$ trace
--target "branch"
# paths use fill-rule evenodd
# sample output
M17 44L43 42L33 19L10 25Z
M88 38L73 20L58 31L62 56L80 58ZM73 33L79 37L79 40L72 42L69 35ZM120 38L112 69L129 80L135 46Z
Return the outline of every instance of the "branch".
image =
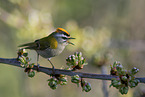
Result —
M86 73L78 72L74 72L70 70L56 69L55 70L55 74L62 74L70 76L78 75L82 78L98 79L105 80L111 80L113 78L117 78L118 76L109 75L103 74L98 74ZM11 65L19 67L21 67L20 63L19 60L18 62L16 58L8 59L4 58L0 58L0 63L8 64ZM46 73L44 74L51 75L53 73L52 70L52 68L50 68L39 66L39 72ZM145 78L135 78L141 81L139 82L141 83L145 83ZM37 66L35 65L34 64L33 70L37 70Z
M104 80L102 82L102 89L104 96L105 97L109 97L109 93L107 89L107 85L108 87L107 82L108 81ZM107 74L107 66L105 64L101 66L101 73L103 74Z

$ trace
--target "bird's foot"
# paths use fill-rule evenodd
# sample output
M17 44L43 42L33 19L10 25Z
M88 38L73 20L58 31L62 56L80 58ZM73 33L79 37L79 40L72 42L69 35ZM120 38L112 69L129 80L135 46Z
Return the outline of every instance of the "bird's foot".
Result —
M40 66L37 62L37 72L39 72L39 66Z
M52 66L52 75L55 76L55 68L56 67Z

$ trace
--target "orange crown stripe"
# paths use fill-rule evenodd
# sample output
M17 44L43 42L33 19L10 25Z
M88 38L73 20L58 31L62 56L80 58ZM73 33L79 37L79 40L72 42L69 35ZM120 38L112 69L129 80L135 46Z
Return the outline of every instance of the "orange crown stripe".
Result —
M56 32L62 31L68 34L69 36L69 34L65 29L61 28L57 28Z

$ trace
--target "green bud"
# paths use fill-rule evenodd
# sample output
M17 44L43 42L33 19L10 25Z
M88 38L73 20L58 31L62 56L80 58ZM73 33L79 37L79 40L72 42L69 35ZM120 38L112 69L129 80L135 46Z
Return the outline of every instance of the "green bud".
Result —
M20 57L19 60L21 63L25 64L26 62L25 58L24 57Z
M120 77L116 78L113 78L111 81L111 83L110 88L112 86L117 88L121 94L127 94L129 87L127 86L130 86L132 88L138 85L139 81L140 80L135 79L134 73L135 74L140 70L134 67L131 71L124 70L123 65L122 67L122 63L121 65L120 63L116 61L116 63L115 61L112 67L111 65L111 74L114 74Z
M119 91L123 96L123 94L127 94L128 93L128 89L130 88L126 87L121 87L119 90Z
M53 78L48 79L49 83L47 84L49 85L52 90L53 88L53 90L57 88L57 79Z
M78 62L79 67L81 67L82 63L81 65L81 61Z
M29 73L28 71L28 77L32 77L31 78L35 76L35 71L31 69Z
M81 64L84 64L85 62L85 58L82 57L81 60Z
M122 76L121 78L123 81L127 81L127 77L126 76Z
M119 64L121 63L117 61L116 60L113 64L113 67L115 67Z
M77 57L78 55L78 60L80 60L82 56L82 53L80 52L78 52Z
M111 80L111 83L110 88L112 86L118 88L121 84L122 83L118 80L114 78Z
M134 78L134 82L137 86L138 84L140 81L141 80L135 79Z
M116 65L117 61L114 62L112 67L116 67Z
M64 78L60 78L59 81L67 82L68 81Z
M23 53L23 56L26 57L28 56L28 53Z
M78 63L79 68L82 69L84 65L87 65L87 63L85 63L85 58L81 57L81 58Z
M19 57L19 62L21 63L21 67L25 67L25 61L23 57Z
M91 89L91 84L89 83L84 83L86 84L82 87L82 91L89 92Z
M52 90L53 88L53 90L57 88L57 83L53 81L51 82L49 82L48 85L49 85Z
M118 81L118 82L112 84L113 86L114 87L118 88L121 84L122 83Z
M66 58L66 61L69 61L69 58Z
M80 82L81 80L81 78L77 75L71 77L71 81L72 83L76 83L76 84Z
M131 72L133 75L137 73L138 72L140 72L138 71L140 70L135 67L133 67L131 71Z
M122 75L126 76L126 72L128 72L126 70L122 70L121 72L121 76Z
M24 49L19 49L18 52L25 53L27 51Z
M73 55L71 55L71 62L74 62L75 58L75 56Z
M134 82L130 81L129 84L130 87L132 88L136 86Z
M134 80L134 76L130 75L129 76L129 81L132 80Z
M121 64L117 64L116 67L117 72L118 71L122 71L123 67Z
M115 78L113 78L111 79L112 83L115 83L120 81Z
M66 85L67 83L67 81L59 81L58 83L61 85Z
M70 67L68 68L79 69L83 68L84 65L87 65L87 63L85 63L85 58L82 57L82 53L80 52L75 52L74 55L71 55L66 59L67 63L66 64Z
M33 68L33 67L35 63L31 63L30 65L29 63L29 68Z
M140 81L138 79L134 79L134 80L129 81L129 86L132 88L137 86Z
M78 52L75 52L74 55L77 56Z
M76 79L71 79L71 82L74 83L79 83L80 81Z
M77 56L80 57L82 57L82 53L80 52L78 52Z
M67 80L65 76L61 76L63 77L59 78L58 83L61 85L66 85L67 84Z

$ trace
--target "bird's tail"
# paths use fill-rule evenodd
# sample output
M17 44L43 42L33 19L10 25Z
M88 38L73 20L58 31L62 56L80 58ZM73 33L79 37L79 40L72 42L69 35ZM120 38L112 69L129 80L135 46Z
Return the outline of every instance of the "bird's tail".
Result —
M24 44L17 46L19 47L23 47L25 49L36 49L37 46L35 42L31 42L31 43Z

